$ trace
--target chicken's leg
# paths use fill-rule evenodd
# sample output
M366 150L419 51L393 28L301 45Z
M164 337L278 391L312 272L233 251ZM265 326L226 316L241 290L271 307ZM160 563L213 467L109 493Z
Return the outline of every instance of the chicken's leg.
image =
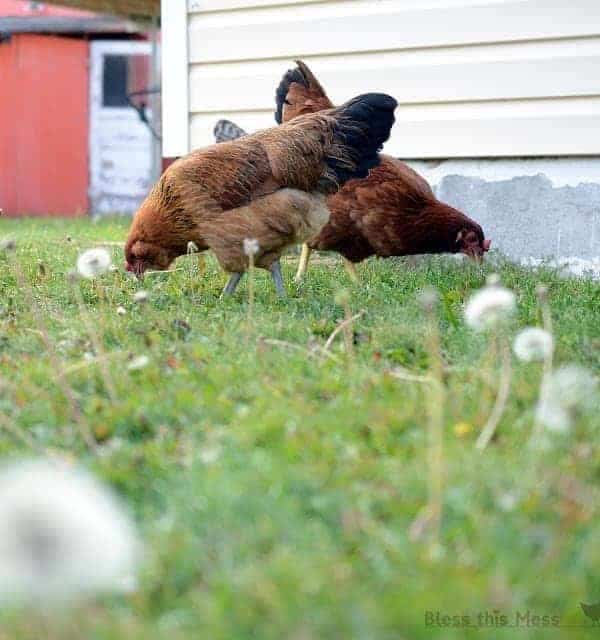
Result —
M279 297L286 298L286 292L285 287L283 281L281 270L281 266L279 260L275 260L271 265L269 269L271 273L276 290Z
M307 270L310 257L312 250L307 244L302 244L302 250L297 272L294 279L296 283L299 283L303 278Z
M233 295L244 273L232 273L229 278L228 282L222 292L221 299Z
M358 283L359 279L355 264L344 257L344 266L347 273L350 278L354 283Z

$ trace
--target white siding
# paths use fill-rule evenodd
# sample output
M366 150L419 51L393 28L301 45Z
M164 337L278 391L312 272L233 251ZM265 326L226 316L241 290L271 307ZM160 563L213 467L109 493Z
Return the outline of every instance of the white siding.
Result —
M162 145L162 152L164 157L173 157L187 153L190 149L190 118L188 58L189 60L188 41L186 34L188 17L185 0L161 0L162 27L161 31L162 41L161 51L162 59L161 63L162 75L162 118L163 122L162 131L163 136Z
M226 116L249 130L273 125L274 92L280 78L298 56L306 60L337 103L356 94L372 90L387 91L400 101L395 129L386 151L406 158L567 155L600 155L600 0L188 0L189 72L189 142L192 148L211 143L214 121Z

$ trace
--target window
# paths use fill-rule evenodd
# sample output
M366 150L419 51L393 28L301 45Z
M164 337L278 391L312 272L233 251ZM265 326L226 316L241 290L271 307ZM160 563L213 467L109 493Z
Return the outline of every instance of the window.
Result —
M149 55L112 55L104 55L103 76L103 107L121 108L129 106L128 96L133 93L147 89L149 85Z

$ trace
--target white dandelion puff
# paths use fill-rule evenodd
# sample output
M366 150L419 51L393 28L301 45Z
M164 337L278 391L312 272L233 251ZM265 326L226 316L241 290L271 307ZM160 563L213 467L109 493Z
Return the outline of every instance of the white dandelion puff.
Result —
M509 318L514 312L516 308L516 297L514 293L505 287L499 286L486 286L475 293L469 300L465 308L465 320L470 327L476 330L484 330L493 327Z
M254 256L259 252L260 246L257 239L250 239L246 238L243 242L243 248L245 255L249 257Z
M128 366L128 370L133 371L137 371L142 369L149 365L151 359L146 355L141 355L136 357L131 360Z
M546 399L538 404L536 411L536 420L550 431L557 433L567 433L570 429L572 425L572 419L570 413L557 402L550 399Z
M516 337L513 344L513 350L518 359L525 362L538 361L542 361L549 357L553 352L554 346L553 336L547 331L543 329L535 327L527 327L520 332Z
M507 492L500 495L497 500L498 505L502 511L509 512L514 510L518 503L518 497L513 493Z
M439 300L439 293L435 288L431 287L426 287L419 293L418 298L419 303L424 310L429 311L434 309Z
M590 408L594 405L597 394L598 384L598 380L586 369L577 365L570 364L562 367L554 372L549 382L549 395L557 401L564 407L568 409L579 408L583 409Z
M141 291L137 291L133 296L133 299L135 303L142 304L148 301L149 297L149 296L148 292L144 290L139 290Z
M121 592L134 578L140 550L133 524L112 494L90 476L80 471L75 471L64 463L40 460L11 465L0 470L0 601L44 603L78 599L88 594L115 591Z
M80 275L86 278L91 279L104 274L109 270L112 262L110 254L105 248L94 248L84 252L78 257L77 264L77 270Z
M219 458L221 454L221 449L217 446L213 447L202 448L198 455L202 463L209 465L215 463Z
M125 316L127 313L126 309L122 306L118 306L116 310L117 315L121 316Z
M0 250L4 251L9 252L15 251L16 247L16 242L14 238L6 238L0 241Z
M546 390L537 408L536 413L537 420L549 430L563 433L569 431L578 415L593 411L597 405L598 395L598 381L587 369L574 365L567 365L552 373L548 381Z

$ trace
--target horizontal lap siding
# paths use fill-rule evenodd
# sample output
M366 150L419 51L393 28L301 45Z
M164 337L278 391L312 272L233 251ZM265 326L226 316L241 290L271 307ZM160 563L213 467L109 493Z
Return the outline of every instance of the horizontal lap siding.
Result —
M336 103L359 93L372 90L387 91L400 100L395 131L386 151L413 158L481 156L600 154L600 115L600 2L596 0L430 0L294 2L290 0L268 8L266 0L190 0L189 30L190 84L190 135L192 148L212 143L212 126L219 117L228 117L249 130L272 125L273 94L279 78L297 56L307 60Z

